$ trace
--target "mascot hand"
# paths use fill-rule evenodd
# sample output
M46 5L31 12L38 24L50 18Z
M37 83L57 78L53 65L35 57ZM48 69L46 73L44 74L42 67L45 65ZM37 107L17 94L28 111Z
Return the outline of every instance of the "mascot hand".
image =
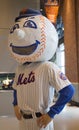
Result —
M37 119L37 125L41 128L45 128L52 120L52 118L47 114L43 114L42 116Z
M16 106L18 105L14 106L14 111L16 116L18 120L21 120L22 116L20 112L20 110L18 106Z

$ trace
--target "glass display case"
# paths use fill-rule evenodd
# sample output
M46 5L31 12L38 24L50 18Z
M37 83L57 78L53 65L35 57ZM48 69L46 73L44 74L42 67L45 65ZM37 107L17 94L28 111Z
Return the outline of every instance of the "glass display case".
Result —
M12 86L15 74L16 73L0 73L0 90L12 90L13 89Z

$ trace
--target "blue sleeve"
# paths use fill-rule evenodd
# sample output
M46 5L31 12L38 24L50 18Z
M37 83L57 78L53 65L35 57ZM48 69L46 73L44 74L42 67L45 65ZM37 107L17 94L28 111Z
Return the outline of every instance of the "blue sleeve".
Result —
M15 89L13 92L13 104L14 106L17 105L17 91Z
M58 99L54 105L50 107L50 112L49 110L48 115L52 118L54 118L55 115L60 113L63 109L67 102L68 103L70 101L75 91L75 89L72 84L68 86L67 86L59 91L59 95Z

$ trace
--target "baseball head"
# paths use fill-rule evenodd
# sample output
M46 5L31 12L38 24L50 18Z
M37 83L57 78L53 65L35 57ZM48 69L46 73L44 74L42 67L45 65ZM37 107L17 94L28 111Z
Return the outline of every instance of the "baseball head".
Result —
M38 11L36 10L30 9L26 9L21 11L18 17L16 17L14 26L11 28L9 36L9 47L12 54L17 61L21 63L30 62L45 61L51 59L56 51L57 46L58 42L58 36L55 28L51 22Z

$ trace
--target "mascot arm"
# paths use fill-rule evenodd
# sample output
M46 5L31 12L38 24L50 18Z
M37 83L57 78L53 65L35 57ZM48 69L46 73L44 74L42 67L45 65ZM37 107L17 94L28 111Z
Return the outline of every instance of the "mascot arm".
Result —
M18 120L21 120L22 116L20 110L19 106L18 108L17 97L17 91L15 89L13 93L14 100L13 101L14 111L16 116Z
M13 92L13 105L16 106L17 104L17 91L15 89Z
M54 118L55 115L60 113L62 111L66 104L67 103L69 102L74 94L75 90L72 84L70 85L69 85L59 91L59 95L58 99L54 105L50 107L50 112L49 110L48 115L52 118ZM13 97L14 97L13 104L15 106L19 105L17 103L17 92L18 91L14 90Z
M67 103L70 101L75 91L75 90L72 84L70 85L69 85L59 91L59 96L55 104L54 105L50 107L50 112L49 110L48 115L52 118L54 118L55 115L60 113L62 111L66 104Z

